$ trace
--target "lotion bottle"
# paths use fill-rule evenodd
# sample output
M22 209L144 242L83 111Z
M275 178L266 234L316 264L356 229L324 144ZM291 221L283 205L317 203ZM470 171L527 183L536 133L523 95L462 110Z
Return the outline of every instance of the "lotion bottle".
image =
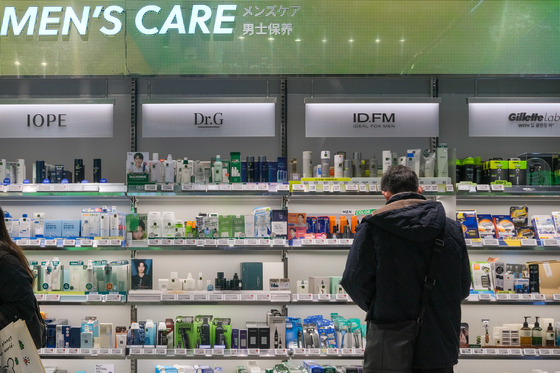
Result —
M524 316L525 320L519 334L520 336L520 346L523 347L530 347L532 344L532 332L528 325L527 318L528 320L529 316Z
M552 323L549 323L546 333L546 338L545 336L546 342L546 346L549 347L554 347L555 345L555 333L553 328Z
M191 273L188 273L184 284L185 286L186 287L182 290L190 291L194 291L195 289L195 281L193 278Z
M538 319L539 321L539 317L537 315L536 320L536 321L532 330L532 345L535 347L539 347L543 345L542 340L543 342L543 336L542 329L539 324Z
M223 167L220 155L217 155L212 168L212 181L215 183L221 183L223 180Z

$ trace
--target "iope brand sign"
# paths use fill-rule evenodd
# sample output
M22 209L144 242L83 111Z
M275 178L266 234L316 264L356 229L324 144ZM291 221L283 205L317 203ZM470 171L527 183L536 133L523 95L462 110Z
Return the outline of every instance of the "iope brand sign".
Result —
M271 98L265 99L252 99L254 102L247 102L251 99L238 99L239 102L226 102L231 100L223 99L224 103L218 98L215 103L204 99L199 102L158 102L151 100L145 100L142 104L142 137L248 137L275 137L275 99Z
M435 99L416 100L421 102L408 102L406 98L399 102L397 98L389 102L363 102L327 102L323 99L307 99L305 105L306 137L313 137L437 137L439 133L439 101Z
M516 98L505 98L500 100L509 102L502 102L497 98L469 98L469 136L483 136L540 137L560 136L560 103L558 99L549 99L553 102L546 102L546 97L536 102L531 102L531 98L526 102L521 102L522 99Z

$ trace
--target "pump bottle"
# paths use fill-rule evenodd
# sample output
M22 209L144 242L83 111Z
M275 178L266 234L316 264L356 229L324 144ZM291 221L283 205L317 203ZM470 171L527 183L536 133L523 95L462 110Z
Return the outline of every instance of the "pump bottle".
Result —
M203 322L201 326L200 327L200 341L201 345L205 345L209 346L210 344L210 327L208 323L208 318L203 318Z
M532 332L528 325L527 319L531 317L527 316L524 316L525 320L523 324L523 326L520 330L520 343L521 347L527 347L532 345Z
M543 338L542 329L539 324L538 319L539 321L539 317L536 317L536 321L532 330L532 344L535 348L536 347L542 346L542 340Z
M211 180L215 183L221 183L223 179L222 177L223 169L222 161L221 160L220 155L217 155L213 165L213 180Z
M547 347L554 347L555 343L555 333L553 328L552 323L549 323L546 333L545 340L547 341L545 342Z

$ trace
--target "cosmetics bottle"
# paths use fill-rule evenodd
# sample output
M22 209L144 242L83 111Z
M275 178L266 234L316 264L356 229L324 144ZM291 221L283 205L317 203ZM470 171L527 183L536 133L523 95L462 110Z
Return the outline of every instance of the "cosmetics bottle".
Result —
M334 157L334 177L336 178L340 178L344 176L344 156L341 154L335 154Z
M22 184L26 177L26 169L25 160L23 159L17 159L16 166L16 178L15 182L19 184Z
M191 273L188 273L184 285L184 289L182 290L190 291L194 291L195 289L195 281L193 278Z
M34 183L41 184L46 177L45 172L45 162L41 160L37 160L35 163L35 172ZM0 181L3 181L4 177L4 176L0 170ZM5 160L3 163L5 166Z
M288 180L288 168L287 157L283 157L279 156L281 157L277 157L277 182L280 183L286 183Z
M106 206L103 206L100 215L100 237L108 237L110 234L110 214L108 211Z
M534 326L532 330L532 346L537 347L538 347L542 346L543 338L542 328L540 327L539 322L538 323L539 318L537 315L536 320Z
M146 319L145 330L145 339L144 344L149 346L157 344L156 343L156 341L154 337L155 337L156 333L154 322L152 320L148 319L147 321Z
M74 182L76 183L80 183L84 180L85 176L85 172L84 168L83 159L74 159Z
M257 181L256 179L255 181L255 166L254 157L252 156L247 156L246 160L247 168L247 182L251 182L250 183Z
M153 153L153 158L150 162L150 181L153 182L159 182L161 177L161 160L160 162L158 153Z
M377 176L378 163L375 155L373 153L370 159L369 158L369 163L368 167L369 171L369 177L377 177L378 175Z
M266 156L258 156L259 164L260 169L258 182L262 182L265 183L269 181L268 174L268 162Z
M528 325L527 319L529 318L528 316L524 316L525 320L519 334L520 336L520 346L523 347L530 347L532 344L532 334L531 330Z
M312 151L304 151L303 154L302 160L302 164L303 170L302 177L307 178L309 178L313 176L313 168L312 155Z
M169 318L167 318L166 320L165 318L166 335L168 343L167 342L168 348L174 348L173 344L174 336L173 338L174 328L174 323L173 319Z
M167 159L162 163L163 165L163 181L167 183L174 183L175 181L175 162L172 158L172 154L168 154Z
M101 160L100 158L97 158L93 159L93 181L94 183L98 183L101 181L102 175L102 165Z
M323 178L330 177L330 151L324 150L322 151L321 152L321 175Z
M198 291L202 291L204 290L203 285L203 279L202 272L199 272L199 274L197 282L197 286L196 290Z
M206 289L208 291L214 291L214 287L211 282L211 280L207 280Z
M203 318L203 321L201 326L200 327L200 344L205 346L209 346L210 344L210 326L208 323L208 318Z
M297 167L298 163L297 158L292 158L289 163L289 174L288 176L290 181L296 181L300 180L300 174L298 173L298 169Z
M222 176L223 170L223 165L220 156L221 155L217 155L212 167L213 172L212 173L212 181L215 183L221 183L223 180L223 174Z
M424 149L423 154L422 152L423 162L423 176L426 177L434 177L435 164L436 158L436 153L432 152L428 149Z
M353 153L352 166L352 176L355 177L361 177L363 176L361 170L361 153L359 152L355 152Z
M130 344L133 345L139 345L140 343L140 330L139 323L132 323L130 329Z
M118 212L111 212L110 215L110 236L113 237L117 237L120 235L119 228L120 222L120 218Z
M555 345L555 335L552 323L549 323L546 333L545 340L545 345L548 347L554 347Z
M225 338L224 329L221 321L217 321L217 323L215 331L215 337L214 341L215 341L214 345L225 346Z

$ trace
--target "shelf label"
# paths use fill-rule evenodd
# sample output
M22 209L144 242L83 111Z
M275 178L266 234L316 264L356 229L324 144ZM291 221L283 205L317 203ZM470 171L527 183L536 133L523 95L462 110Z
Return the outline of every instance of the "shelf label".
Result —
M510 355L510 350L502 348L498 348L500 349L497 349L497 354L500 355L506 355L506 356Z
M238 350L236 349L230 349L229 352L229 356L234 357L238 356Z
M235 183L231 184L232 186L232 190L235 191L242 191L244 189L244 185L240 183Z
M29 239L20 239L15 242L20 246L29 246Z
M293 184L292 187L292 191L304 191L304 185L302 184Z
M220 184L219 186L219 190L222 191L231 191L232 189L232 185L230 184Z
M494 192L499 191L504 191L505 189L503 184L492 184L491 186L491 190Z
M354 183L348 183L345 188L347 192L356 191L358 191L358 185Z
M40 246L41 244L41 239L29 239L28 243L30 247L31 246Z
M483 294L478 294L479 298L479 300L484 301L488 301L492 300L492 296L489 294L481 293Z
M555 239L543 239L542 241L542 245L545 246L559 246L559 240Z
M290 184L286 184L282 183L283 184L278 184L277 186L277 190L280 191L289 191L290 186L288 185Z
M375 192L380 191L377 185L375 184L371 184L370 182L369 187L369 191L371 192Z
M323 186L323 192L332 192L333 190L333 185L325 183L321 186Z
M86 297L86 301L91 302L101 302L102 300L102 295L100 294L87 294Z
M359 192L368 192L368 189L366 184L361 183L361 184L358 185L358 188Z
M540 349L538 350L539 354L539 355L544 356L548 356L552 355L552 349Z
M188 301L192 301L193 299L193 294L186 294L182 293L184 294L176 294L177 299L175 300L183 302Z
M528 301L534 300L533 299L533 295L531 294L520 294L521 296L521 300Z
M146 348L146 346L143 350L143 354L148 355L154 355L155 353L155 348Z
M339 239L339 245L350 246L353 244L353 239Z
M81 350L80 348L69 348L68 350L67 348L67 353L73 355L77 355L83 352Z
M302 239L302 245L313 245L313 240L311 239Z
M222 294L209 294L208 299L210 301L223 301L224 299L224 295Z
M204 245L207 246L216 246L217 244L217 240L215 239L204 239Z
M204 356L205 354L205 349L199 348L195 348L193 351L194 356Z
M248 183L244 185L244 190L249 191L253 191L257 190L257 184L253 183Z
M266 293L262 294L257 294L257 300L260 301L270 301L270 293Z
M286 246L286 239L282 239L276 238L272 240L272 246Z
M108 239L100 239L98 240L97 241L97 245L100 246L110 246L109 241Z
M345 348L341 349L341 354L346 356L350 355L354 355L354 349L352 348Z
M89 247L93 246L93 240L91 239L82 238L79 242L82 247Z
M253 238L249 238L251 239L245 239L245 245L251 246L255 246L258 245L258 240Z
M509 352L510 355L521 356L523 355L523 350L518 348L516 349L510 349Z
M186 239L185 241L185 245L188 246L197 246L197 240L195 239Z
M497 239L483 239L482 241L484 246L499 246L499 240Z
M55 239L45 239L45 247L56 247L57 245L57 240Z
M476 188L478 190L476 191L486 192L490 191L490 186L487 184L478 184Z
M194 185L189 183L190 184L182 184L181 189L183 191L193 191L194 187Z
M177 294L161 294L161 299L159 299L163 302L170 301L177 301L178 299L178 298Z
M525 246L534 247L538 245L536 239L521 239L521 246Z
M433 184L428 184L430 185L424 185L423 189L427 192L437 192L438 190L438 186Z
M62 354L66 354L66 349L62 348L57 348L55 352L55 353L60 355Z
M202 191L206 192L208 189L207 185L205 184L195 184L194 186L194 190L197 191Z
M22 192L23 190L23 184L9 184L7 190L9 192Z
M187 350L185 349L175 349L174 351L174 355L181 356L185 356L187 354Z
M471 349L469 348L461 348L460 351L461 355L472 355L473 353Z
M60 294L46 294L46 296L45 301L52 302L60 302Z
M194 301L207 301L208 299L208 295L206 294L194 294Z
M337 348L327 348L327 355L330 356L338 356L339 352Z
M51 190L52 189L50 184L40 184L38 185L37 186L37 192L50 192Z
M45 300L45 294L35 294L36 299L39 303L40 302Z
M157 184L145 184L144 186L144 190L148 192L156 192L157 190Z
M560 294L553 294L553 300L556 301L560 301Z
M488 355L497 355L497 349L491 348L487 348L486 350L485 348L485 353Z
M196 242L196 246L199 247L204 247L204 240L202 239L196 239L195 242Z
M130 355L141 355L143 350L142 348L138 347L131 347L129 350Z
M453 192L454 190L454 188L452 184L446 184L446 187L445 188L447 192Z
M160 240L161 244L167 246L175 245L174 244L174 240L172 239L167 238L165 239Z
M173 192L174 190L174 184L164 184L161 186L161 190L165 192Z
M269 185L265 183L259 183L258 186L258 190L261 191L268 191L269 189Z
M302 348L294 348L293 351L294 355L306 355L306 349Z
M313 299L313 295L311 294L293 294L292 299L295 301L312 301Z
M160 347L156 346L155 350L155 354L158 355L166 355L167 353L167 348L165 347Z
M341 301L348 301L349 297L348 299L348 294L336 294L335 297L336 300Z
M318 348L311 348L308 350L308 354L311 355L317 356L321 354L321 350Z
M546 300L546 296L543 294L533 293L535 294L532 294L533 299L539 301L544 301Z
M185 241L187 240L183 239L176 239L174 240L173 241L173 245L176 246L183 246L185 245Z
M535 349L530 349L527 348L523 349L523 355L528 356L537 356L537 350Z
M288 350L286 349L275 349L274 352L275 355L278 356L286 356L288 352Z
M498 293L497 295L496 293L496 300L500 301L509 300L510 298L510 294L502 294Z
M240 294L224 294L224 300L227 301L240 301L241 299L241 298Z
M327 239L326 242L326 244L332 246L338 244L336 239Z
M312 241L314 245L326 245L327 243L326 239L315 239Z
M259 356L260 354L260 349L248 349L247 352L249 356Z
M217 239L217 246L229 246L230 244L230 240L228 239Z
M318 294L318 300L323 301L330 301L331 299L331 298L330 294Z
M311 192L315 192L317 191L317 187L316 184L309 184L308 187L308 191Z
M262 246L270 246L270 241L271 243L270 239L259 239L259 243L258 244Z
M105 296L105 301L110 302L121 302L123 299L122 294L112 293L110 293Z
M240 295L241 301L252 301L256 300L256 298L255 294L251 293L249 294L243 293L241 294Z

